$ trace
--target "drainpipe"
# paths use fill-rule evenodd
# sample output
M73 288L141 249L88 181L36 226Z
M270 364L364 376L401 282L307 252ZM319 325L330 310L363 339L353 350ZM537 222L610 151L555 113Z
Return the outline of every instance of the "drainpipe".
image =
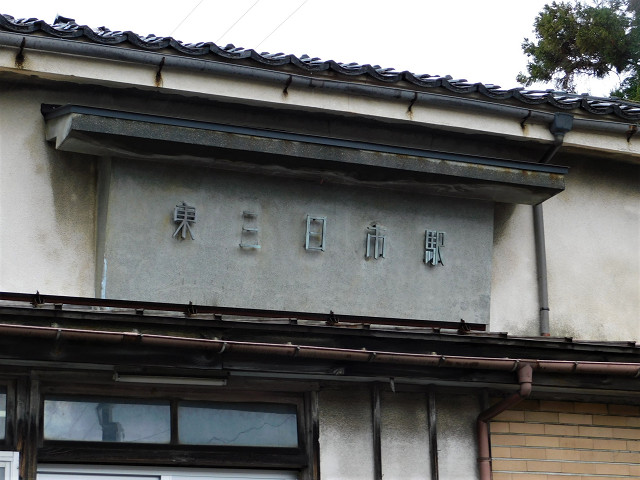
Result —
M538 290L540 310L539 319L540 329L540 336L550 336L548 291L546 251L545 242L543 213L542 204L533 205L533 215L535 250ZM573 126L573 115L564 113L555 113L554 118L549 128L554 137L554 142L539 163L548 164L562 146L565 134L571 130Z
M516 405L529 396L532 388L532 374L533 370L530 364L523 364L518 369L518 381L520 385L519 391L515 393L489 408L478 415L477 422L478 458L480 480L491 480L492 476L492 471L490 449L490 440L489 435L488 422L502 412Z

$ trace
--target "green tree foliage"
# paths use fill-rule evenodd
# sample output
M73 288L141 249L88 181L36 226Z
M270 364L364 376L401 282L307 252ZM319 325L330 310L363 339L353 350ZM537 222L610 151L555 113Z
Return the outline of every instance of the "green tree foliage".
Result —
M536 18L534 24L536 36L536 41L524 40L522 47L529 60L527 65L528 75L521 73L517 76L517 81L528 87L536 81L550 82L554 81L557 89L573 92L575 88L575 80L578 75L587 75L602 78L611 73L617 73L624 78L619 87L612 94L631 100L640 101L640 81L638 65L640 58L640 0L605 0L595 5L589 5L578 2L574 3L556 2L546 5Z

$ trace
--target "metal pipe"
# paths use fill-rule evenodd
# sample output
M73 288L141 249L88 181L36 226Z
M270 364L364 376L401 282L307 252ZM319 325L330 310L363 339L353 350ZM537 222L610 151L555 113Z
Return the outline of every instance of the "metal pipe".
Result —
M125 332L74 329L66 328L0 324L0 335L45 338L53 341L66 340L107 342L111 343L124 342L175 348L211 349L218 353L234 353L322 359L326 360L407 365L437 368L441 367L450 368L479 369L501 371L515 371L525 364L535 371L560 374L587 374L621 376L636 378L640 378L640 363L575 361L457 356L446 356L434 354L418 354L299 345L232 341L144 334Z
M542 204L535 204L533 208L534 235L536 268L536 272L538 288L539 306L539 330L541 336L550 336L549 308L546 251L543 212Z
M20 48L22 41L26 38L25 50L38 50L48 52L91 57L140 64L154 67L155 72L164 58L163 71L173 68L253 80L287 86L311 87L350 95L383 98L411 103L420 103L451 108L481 111L509 117L521 122L526 118L528 122L548 123L554 119L554 113L531 109L527 107L507 105L483 100L473 97L466 98L457 96L421 91L410 85L396 86L354 83L348 80L338 80L323 76L314 78L314 72L296 74L288 72L270 70L268 66L256 67L235 63L231 60L227 63L223 61L174 55L161 52L150 52L112 45L100 45L72 40L7 32L0 32L0 46ZM586 119L580 119L575 122L580 128L617 134L627 136L630 129L636 125L632 122L616 122Z
M520 385L520 390L480 413L477 419L478 460L480 480L491 480L492 474L489 431L488 422L502 412L516 405L529 396L532 389L532 374L533 370L530 364L524 364L518 367L518 381Z
M533 220L537 283L538 287L539 307L539 330L541 336L550 336L550 312L548 294L547 262L544 226L543 209L542 204L537 204L533 206ZM550 131L554 136L554 143L547 151L539 163L546 164L550 162L561 148L563 144L565 134L572 130L574 121L573 116L565 113L556 113L552 122L549 127Z

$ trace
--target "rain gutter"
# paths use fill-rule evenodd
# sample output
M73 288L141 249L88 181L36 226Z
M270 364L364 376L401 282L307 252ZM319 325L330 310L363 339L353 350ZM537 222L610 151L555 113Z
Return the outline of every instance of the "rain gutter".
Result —
M0 324L0 335L4 336L37 338L58 341L93 341L102 343L140 345L174 348L210 349L217 354L229 353L240 354L270 355L293 358L359 362L427 367L461 368L511 372L519 370L523 365L527 365L534 371L547 373L564 374L610 375L634 378L640 378L640 363L620 362L569 361L561 360L522 359L405 353L362 349L353 349L287 344L232 341L123 332L5 324Z
M207 59L188 57L157 52L150 52L116 46L92 44L88 42L8 32L0 32L0 46L19 48L25 39L23 51L36 50L48 52L91 57L151 66L157 69L161 64L164 71L172 68L221 75L282 85L283 88L306 87L321 88L332 92L405 101L410 105L418 103L498 114L516 119L523 124L532 122L546 124L553 121L554 114L525 107L506 105L474 98L465 98L448 94L425 92L403 87L355 83L348 80L337 80L323 76L320 71L317 78L313 72L301 74L273 70L229 62L229 63ZM576 119L576 127L626 136L637 128L636 122L619 122L585 119Z

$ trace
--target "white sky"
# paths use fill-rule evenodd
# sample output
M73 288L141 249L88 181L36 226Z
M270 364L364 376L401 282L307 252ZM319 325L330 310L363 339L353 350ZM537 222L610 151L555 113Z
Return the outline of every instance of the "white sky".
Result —
M370 63L421 74L444 75L510 88L518 86L515 78L519 71L525 71L526 59L520 48L524 37L533 38L532 28L535 17L548 0L453 0L282 0L103 0L22 0L9 2L4 0L0 12L17 18L36 17L51 24L57 14L76 19L78 23L94 27L105 26L113 30L130 30L142 35L170 36L186 42L211 41L221 45L230 43L262 52L302 54L344 62ZM579 83L579 92L605 97L619 80L615 77L604 81L586 80ZM553 88L553 85L535 85L536 88Z

